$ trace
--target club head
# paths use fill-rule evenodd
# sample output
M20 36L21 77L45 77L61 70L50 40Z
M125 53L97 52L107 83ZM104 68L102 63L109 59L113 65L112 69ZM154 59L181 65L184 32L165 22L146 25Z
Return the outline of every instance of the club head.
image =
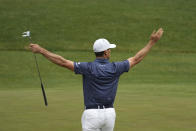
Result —
M22 33L22 37L30 37L30 31L27 31Z
M26 35L22 35L22 37L29 37Z

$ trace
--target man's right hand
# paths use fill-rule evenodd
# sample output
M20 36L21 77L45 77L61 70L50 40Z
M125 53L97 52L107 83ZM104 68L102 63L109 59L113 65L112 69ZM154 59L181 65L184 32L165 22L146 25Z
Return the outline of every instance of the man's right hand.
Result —
M28 49L32 51L34 53L41 53L42 47L37 44L31 44L33 43L29 44Z
M59 55L53 53L43 48L37 44L31 44L33 43L29 44L28 49L32 51L34 53L39 53L41 54L46 58L52 62L60 66L65 67L71 70L72 71L74 71L74 62L66 59Z

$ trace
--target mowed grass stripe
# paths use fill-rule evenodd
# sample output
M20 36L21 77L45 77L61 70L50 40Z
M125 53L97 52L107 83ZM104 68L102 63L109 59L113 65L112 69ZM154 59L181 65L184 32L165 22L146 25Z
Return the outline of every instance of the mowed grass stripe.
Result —
M126 73L121 76L120 84L140 83L145 84L149 84L153 83L158 84L172 84L183 85L190 84L195 85L196 71L194 67L196 66L195 57L196 57L194 53L189 54L183 53L178 53L174 54L170 53L163 53L151 52L142 62L132 69L131 68L129 73ZM40 86L40 85L34 59L32 53L28 52L20 52L0 51L0 59L3 61L0 64L1 83L0 88L36 88ZM44 84L48 88L53 88L64 85L66 87L78 85L82 85L82 81L81 77L66 69L55 65L47 60L41 55L37 55L39 65L41 74ZM94 56L93 52L53 52L61 55L66 58L75 61L94 61ZM135 54L134 52L118 52L114 50L110 61L118 61L125 60Z

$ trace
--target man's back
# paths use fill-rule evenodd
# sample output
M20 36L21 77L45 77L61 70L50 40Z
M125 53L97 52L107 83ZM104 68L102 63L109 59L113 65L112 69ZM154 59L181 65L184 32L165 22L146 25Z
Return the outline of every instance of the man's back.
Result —
M85 105L86 107L90 106L103 105L113 105L116 94L117 87L119 78L122 73L124 72L128 72L130 66L128 61L117 62L113 62L111 63L106 59L101 58L97 58L94 62L75 62L74 65L74 70L76 74L82 74L83 76L83 81L84 97Z

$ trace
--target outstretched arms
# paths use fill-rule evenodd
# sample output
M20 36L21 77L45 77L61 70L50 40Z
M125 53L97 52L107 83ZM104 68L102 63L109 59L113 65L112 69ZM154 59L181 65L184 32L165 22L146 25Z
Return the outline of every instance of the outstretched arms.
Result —
M135 66L137 64L142 61L144 57L145 57L152 47L161 37L163 33L163 29L161 27L157 32L155 31L154 30L150 37L150 40L146 46L137 53L136 54L134 57L128 58L128 60L130 64L130 68Z
M68 60L59 55L53 53L43 48L37 44L31 44L30 43L29 48L33 53L39 53L41 54L49 60L54 63L60 66L65 67L71 70L72 71L74 71L74 65L73 61Z

